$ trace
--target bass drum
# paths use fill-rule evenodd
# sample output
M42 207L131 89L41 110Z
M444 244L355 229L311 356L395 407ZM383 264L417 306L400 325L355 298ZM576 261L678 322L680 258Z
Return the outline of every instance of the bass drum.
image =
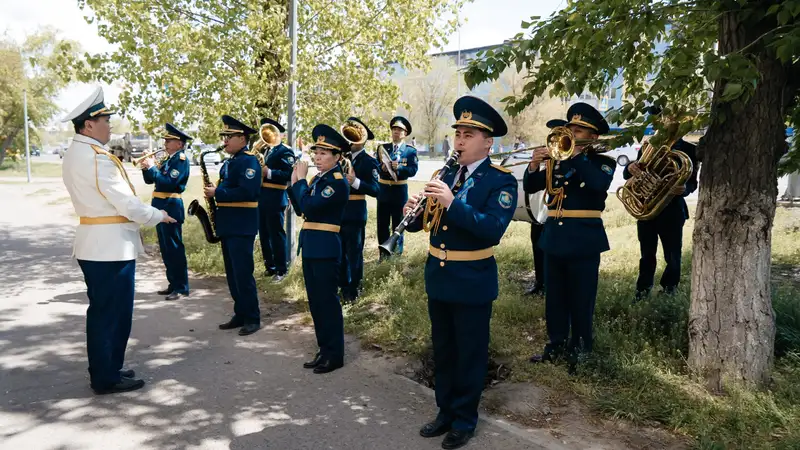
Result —
M508 167L514 175L518 182L518 203L512 220L534 223L544 224L548 216L548 209L545 203L545 191L543 190L529 195L524 192L523 185L523 176L528 166L524 164ZM508 158L501 163L501 165L511 164L517 162L514 158Z

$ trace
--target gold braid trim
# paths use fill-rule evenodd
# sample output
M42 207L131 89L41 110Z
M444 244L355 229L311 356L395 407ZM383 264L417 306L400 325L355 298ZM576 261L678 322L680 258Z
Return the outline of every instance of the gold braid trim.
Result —
M554 159L548 159L546 167L546 191L545 196L548 194L554 198L549 202L547 202L545 197L545 205L549 208L555 205L556 207L556 218L560 219L562 217L563 213L562 205L565 194L563 187L553 188L552 181L552 174L554 163Z

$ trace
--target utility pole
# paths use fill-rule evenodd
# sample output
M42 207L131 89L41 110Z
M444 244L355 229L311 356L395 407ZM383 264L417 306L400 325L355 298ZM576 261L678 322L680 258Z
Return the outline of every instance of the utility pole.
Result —
M296 90L297 86L296 79L297 55L297 33L298 29L297 20L297 2L300 0L290 0L290 33L291 45L290 68L290 82L288 92L288 113L287 134L289 145L295 147L297 134L296 125ZM287 206L286 221L286 231L289 242L289 259L290 263L294 260L296 253L296 239L294 231L295 225L295 215L291 203ZM302 148L293 150L298 150L302 153Z
M27 176L27 182L31 184L31 164L30 159L29 136L28 124L27 101L27 88L23 89L24 105L24 122L25 144L26 154Z

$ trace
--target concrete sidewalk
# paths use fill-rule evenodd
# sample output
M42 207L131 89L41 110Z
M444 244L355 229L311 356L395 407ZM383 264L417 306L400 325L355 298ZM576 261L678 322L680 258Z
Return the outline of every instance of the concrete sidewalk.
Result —
M54 180L30 185L0 184L0 286L0 448L27 449L219 449L440 449L441 439L422 439L417 429L436 414L430 391L379 367L370 354L362 354L357 343L349 338L345 368L328 375L315 375L300 366L315 350L313 330L283 324L279 315L256 334L245 338L216 328L229 317L233 307L222 279L191 279L192 297L171 303L154 293L165 286L160 259L139 260L137 270L137 293L132 335L126 361L148 384L142 391L108 396L94 396L89 388L85 347L85 312L88 302L80 269L70 256L75 217L60 181ZM549 441L512 427L482 421L469 449L518 449L563 448L558 440Z

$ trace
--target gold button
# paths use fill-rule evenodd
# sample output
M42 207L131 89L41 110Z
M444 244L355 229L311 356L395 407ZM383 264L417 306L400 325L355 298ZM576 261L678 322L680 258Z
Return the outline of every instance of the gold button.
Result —
M567 194L564 194L564 198L567 198Z
M440 243L440 248L445 249L445 245L443 242L441 245Z
M441 261L443 262L440 262L440 266L443 267L445 266L445 262Z
M444 230L442 231L447 231L448 228L447 225L444 225L442 229Z
M559 221L558 225L560 226L563 225L563 222Z
M569 183L570 182L566 181L565 180L564 185L568 185Z
M581 189L582 188L585 186L585 182L582 182L580 185Z

